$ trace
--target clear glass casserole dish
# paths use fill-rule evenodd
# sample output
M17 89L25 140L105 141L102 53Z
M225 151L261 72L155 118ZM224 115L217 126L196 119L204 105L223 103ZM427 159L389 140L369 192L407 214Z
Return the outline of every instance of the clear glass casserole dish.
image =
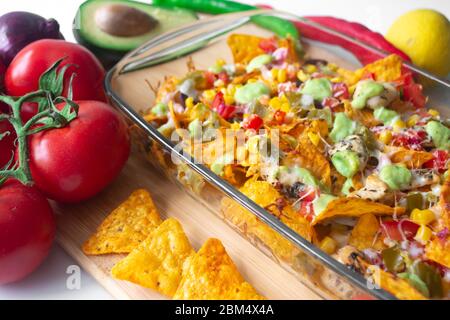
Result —
M231 55L226 48L225 39L232 32L269 36L272 34L251 24L249 17L261 13L283 17L302 22L312 28L331 34L382 56L386 54L345 36L303 18L276 11L257 11L227 15L201 20L193 24L158 37L129 54L114 68L108 72L105 82L106 90L113 103L128 117L138 130L134 131L134 140L148 156L149 160L162 170L172 179L192 196L206 206L212 213L220 216L229 225L246 239L298 277L300 281L325 298L333 299L337 298L350 299L368 295L378 299L395 299L394 295L376 286L376 279L366 278L359 273L345 266L308 241L272 214L251 200L233 186L178 148L173 142L166 138L143 118L143 113L154 104L155 92L151 90L166 76L172 75L181 76L186 72L186 66L191 59L198 69L205 69L219 58L231 61ZM343 49L317 42L305 41L305 50L307 55L317 59L324 59L349 69L356 69L359 65L357 60ZM425 92L434 108L440 110L445 117L449 117L449 109L445 104L450 95L450 84L406 63L405 66L433 83Z

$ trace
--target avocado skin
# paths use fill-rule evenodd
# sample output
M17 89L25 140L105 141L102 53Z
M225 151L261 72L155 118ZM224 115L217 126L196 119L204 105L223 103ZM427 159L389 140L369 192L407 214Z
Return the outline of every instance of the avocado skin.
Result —
M113 67L116 63L120 61L127 52L128 51L121 51L101 48L94 45L89 42L85 41L78 30L79 29L73 28L73 34L77 42L78 43L86 48L92 52L99 60L102 64L106 70L108 70Z

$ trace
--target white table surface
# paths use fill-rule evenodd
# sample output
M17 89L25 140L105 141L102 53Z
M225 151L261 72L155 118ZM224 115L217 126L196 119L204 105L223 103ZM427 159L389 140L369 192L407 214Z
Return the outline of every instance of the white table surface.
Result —
M254 1L250 0L241 2L271 4L277 8L302 15L330 15L363 23L371 29L385 33L395 18L407 11L418 8L433 8L450 17L450 0L412 0L404 1L382 0L302 0L266 0ZM64 252L59 246L55 244L47 260L42 264L38 270L26 279L18 283L0 287L0 300L9 299L108 299L112 297L86 272L81 271L80 289L71 290L67 288L66 283L69 276L66 272L68 267L76 265L75 261ZM52 17L57 19L60 24L62 32L67 40L74 41L71 30L72 20L77 9L82 0L0 0L0 14L18 10L34 12L48 18Z

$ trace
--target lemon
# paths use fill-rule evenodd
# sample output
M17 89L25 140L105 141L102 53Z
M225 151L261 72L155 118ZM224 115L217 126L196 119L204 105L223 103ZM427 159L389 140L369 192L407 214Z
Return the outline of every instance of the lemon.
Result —
M450 71L450 24L448 19L443 15L437 11L426 9L420 9L411 11L399 17L392 25L388 31L386 38L395 46L407 54L411 59L414 64L439 76L445 77Z

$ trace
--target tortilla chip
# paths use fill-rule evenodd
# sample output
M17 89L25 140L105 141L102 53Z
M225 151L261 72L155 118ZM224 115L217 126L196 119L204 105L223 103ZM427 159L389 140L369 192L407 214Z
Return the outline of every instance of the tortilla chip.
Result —
M354 109L351 105L350 101L346 100L345 102L344 100L344 109L347 116L351 119L360 123L366 127L371 128L381 124L381 122L376 119L375 118L373 114L373 110L367 108L361 109L363 110Z
M402 59L398 55L392 54L391 55L367 65L362 68L355 71L355 73L359 79L365 74L369 73L374 74L375 80L380 81L388 82L392 82L400 78L402 71Z
M376 215L393 215L395 214L400 215L405 212L405 208L401 207L392 207L382 204L363 199L355 198L348 198L344 197L332 201L327 205L326 209L317 215L315 217L312 222L312 226L316 224L330 218L343 216L350 217L360 217L366 214L370 213Z
M418 151L399 147L392 150L387 153L391 154L390 159L393 163L403 163L410 169L420 169L424 163L434 158L431 153L423 151Z
M235 63L241 63L246 64L250 62L253 58L257 56L266 53L259 47L260 41L264 39L260 37L241 34L233 34L228 37L227 42L232 52L233 58Z
M208 239L199 251L190 261L185 271L181 282L174 296L174 299L185 300L261 300L265 298L260 295L243 279L234 263L228 255L220 240L216 239Z
M441 206L442 214L439 220L439 224L440 230L446 228L450 229L450 175L448 175L442 186L441 191L439 203L440 208Z
M351 233L349 240L349 244L357 248L357 249L362 250L369 248L374 248L378 250L382 249L384 246L380 238L376 238L380 227L378 220L375 215L369 213L361 216L358 220Z
M450 239L442 240L436 238L427 244L425 252L427 258L440 264L446 266L444 267L450 268Z
M183 266L187 259L195 253L180 223L175 218L171 218L164 221L158 228L153 231L151 235L136 248L124 259L119 262L112 268L111 272L114 278L122 280L126 280L148 288L154 289L163 294L172 297L177 289L182 277Z
M84 253L90 255L96 255L114 253L129 253L143 241L147 238L150 233L162 222L158 212L148 191L142 189L138 189L131 194L128 199L112 212L101 224L97 229L96 233L94 234L84 243L83 248Z
M307 169L327 187L331 187L331 170L330 163L322 152L313 144L308 136L307 130L300 135L298 147L294 151L293 153L287 155L283 160L283 165L290 165L295 164L303 168Z
M367 270L367 274L375 284L394 295L399 299L404 300L427 300L420 292L410 285L408 281L397 277L390 273L385 271L380 268L376 266L369 266Z
M225 219L237 227L244 234L256 242L261 243L269 249L275 256L284 261L292 262L298 251L295 246L267 225L259 220L254 214L244 208L236 202L228 198L222 199L222 212ZM275 203L281 196L275 188L266 181L258 181L253 178L246 182L240 191L261 206L266 208L275 215L285 224L308 241L312 241L314 234L314 230L306 219L300 215L290 206L285 206L280 213Z

